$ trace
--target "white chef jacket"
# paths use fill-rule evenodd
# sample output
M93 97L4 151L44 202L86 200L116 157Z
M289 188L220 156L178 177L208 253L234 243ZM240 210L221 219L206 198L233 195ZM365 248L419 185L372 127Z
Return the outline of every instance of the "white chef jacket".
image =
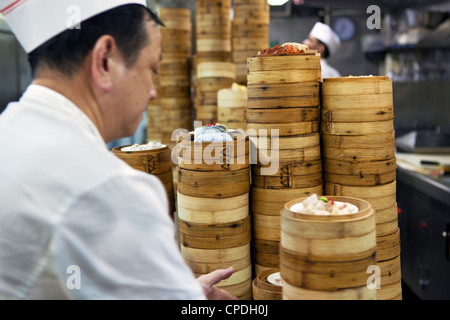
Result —
M334 68L328 64L327 60L322 58L321 60L322 78L322 79L327 78L341 77L341 74Z
M18 102L10 103L0 118L0 299L156 299L160 300L189 299L205 299L202 288L183 259L176 244L174 224L167 212L168 202L162 183L154 176L134 170L109 151L96 128L86 115L69 100L56 92L41 86L31 85Z

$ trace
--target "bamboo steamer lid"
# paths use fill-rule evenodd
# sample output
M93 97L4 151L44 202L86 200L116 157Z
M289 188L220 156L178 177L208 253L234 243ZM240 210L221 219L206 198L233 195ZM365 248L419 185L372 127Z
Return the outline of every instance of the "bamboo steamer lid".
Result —
M282 286L274 284L268 281L268 277L279 272L279 269L270 269L259 273L253 281L252 285L253 291L253 300L282 300Z

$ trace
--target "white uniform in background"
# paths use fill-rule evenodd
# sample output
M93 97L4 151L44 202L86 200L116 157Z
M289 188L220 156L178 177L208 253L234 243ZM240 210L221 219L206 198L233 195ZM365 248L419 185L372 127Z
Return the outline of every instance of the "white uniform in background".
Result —
M330 56L335 55L339 50L341 46L341 42L339 36L333 31L331 27L321 22L317 22L314 26L309 35L321 41L327 46ZM329 65L326 59L322 57L321 59L322 77L323 78L341 77L340 73L334 68Z
M334 68L327 63L327 60L322 58L321 60L322 78L326 78L341 77L341 74Z
M65 97L45 87L31 85L18 102L10 103L0 119L0 299L205 299L202 288L183 259L176 244L174 224L168 214L168 202L163 184L155 177L133 169L109 152L97 129L84 113Z

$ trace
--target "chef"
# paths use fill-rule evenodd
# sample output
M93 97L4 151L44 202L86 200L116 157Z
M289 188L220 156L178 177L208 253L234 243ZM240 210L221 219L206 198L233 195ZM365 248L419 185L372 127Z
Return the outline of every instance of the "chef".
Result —
M109 152L105 143L134 134L149 100L157 96L152 76L158 72L161 56L161 38L158 25L163 23L146 6L146 0L38 0L0 0L0 10L28 55L33 75L33 81L18 102L10 103L0 119L0 299L235 299L214 285L232 275L232 268L216 271L196 279L182 257L176 243L174 225L167 211L168 202L163 184L153 176L134 170Z
M321 55L322 78L341 77L340 73L334 68L327 63L327 58L334 55L340 49L341 43L338 35L327 25L318 21L314 26L309 35L308 38L303 41L304 44L309 46L309 49L313 50L317 50Z

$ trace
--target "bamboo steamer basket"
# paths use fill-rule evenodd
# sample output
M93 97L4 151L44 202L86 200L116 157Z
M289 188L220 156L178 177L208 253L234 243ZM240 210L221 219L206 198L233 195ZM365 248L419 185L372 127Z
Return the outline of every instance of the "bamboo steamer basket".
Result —
M236 82L243 85L247 85L247 67L245 62L241 62L241 63L236 62L235 64L236 68Z
M325 193L331 196L345 196L359 198L363 199L369 202L376 211L380 210L390 208L396 204L396 181L382 185L374 186L351 186L339 184L330 183L325 181L324 185Z
M189 9L185 8L161 8L159 14L165 25L169 29L176 29L180 30L191 31L191 13Z
M289 74L284 75L280 74L281 70L286 71L292 70L301 71L308 70L320 72L321 68L320 63L320 56L315 55L315 53L304 53L300 54L280 55L267 55L252 57L247 60L247 64L249 73L258 72L275 72L279 75L277 81L272 83L282 83L305 82L317 81L321 83L321 77L315 78L316 80L309 81L305 79L301 79L301 81L290 81ZM266 74L270 76L270 73Z
M255 130L248 130L247 133L252 144L258 149L269 150L273 149L284 150L295 149L310 148L320 146L320 133L314 133L302 135L288 136L273 137L269 135L263 135L262 133Z
M377 236L377 262L388 261L400 256L400 229L398 228L394 233L382 236Z
M280 216L280 211L283 207L285 203L291 201L295 199L309 196L314 193L319 194L323 193L323 185L318 185L312 187L296 189L265 189L257 188L253 187L251 191L252 195L251 199L252 207L252 212L267 215L271 215Z
M273 176L291 175L295 176L310 175L320 173L322 173L322 162L319 158L318 160L308 161L299 161L295 160L291 161L280 161L276 172L274 172ZM252 164L251 169L253 176L262 175L264 174L264 170L266 170L271 167L271 164L264 164L258 163L256 164Z
M180 193L190 196L195 196L203 198L227 198L237 196L250 191L250 184L249 169L244 169L232 171L197 171L181 169L179 167L178 172L178 189Z
M282 286L273 284L269 282L268 277L273 274L280 271L277 269L270 269L259 273L253 281L252 285L253 291L253 300L282 300Z
M368 121L362 122L329 122L324 119L321 123L321 131L325 133L335 134L340 135L362 135L371 134L388 133L393 131L393 120L381 121L376 121L372 122Z
M296 176L291 174L280 174L280 176L274 176L262 175L252 176L252 185L255 187L265 189L272 189L295 188L305 188L318 185L323 183L322 174L321 172L313 174Z
M264 164L270 164L274 163L277 164L281 162L291 161L295 161L308 162L318 160L321 158L321 149L319 145L314 147L301 148L293 149L267 150L263 149L259 149L257 155L257 162Z
M220 199L202 198L186 196L178 192L177 194L178 214L179 219L193 223L218 224L225 224L245 219L249 214L249 192L232 198Z
M185 260L198 262L203 263L216 262L214 263L224 262L228 262L237 261L244 258L248 257L250 250L250 244L247 244L240 247L231 248L223 249L214 249L208 250L193 248L186 247L181 244L180 247L181 253Z
M360 109L382 107L393 107L393 102L392 81L387 78L389 77L340 77L338 78L330 78L324 79L322 86L322 104L325 109L349 109L356 108Z
M122 160L135 169L141 171L155 175L163 174L172 171L171 149L167 147L157 149L141 151L121 151L121 149L128 146L119 146L112 149L113 154Z
M298 256L311 261L330 261L339 262L365 258L372 255L376 250L375 211L372 207L369 202L360 199L349 197L333 196L334 201L348 202L358 207L359 211L355 214L335 216L326 216L303 214L293 212L289 209L292 205L304 201L306 197L288 202L281 211L281 244L282 248L293 252Z
M269 25L265 24L244 24L232 23L232 31L233 37L242 38L259 38L268 36L269 29ZM261 48L260 47L257 51L252 54L257 54L258 52Z
M324 171L330 173L346 175L373 175L387 173L396 170L396 157L391 159L383 160L379 161L375 166L371 161L358 162L348 161L344 161L329 159L325 160L323 165Z
M173 183L172 168L171 149L167 147L157 149L141 151L121 151L121 149L129 146L119 146L112 149L113 154L136 170L148 173L154 175L161 181L165 188L169 203L169 212L172 217L175 210L175 204Z
M254 49L247 49L245 50L233 50L232 53L232 61L235 63L245 63L246 65L246 71L247 69L247 59L254 56L258 53L259 49L258 50Z
M233 137L233 141L223 142L194 142L194 137L193 133L182 137L178 145L177 153L178 165L181 169L200 171L233 171L247 169L250 167L250 147L248 137L238 132L229 134Z
M347 185L356 186L374 186L388 183L393 182L396 178L396 172L395 170L385 173L376 174L370 175L371 174L349 175L337 174L325 172L324 174L324 178L327 182Z
M387 133L374 134L358 135L337 135L324 132L321 133L321 139L322 145L326 147L343 148L369 149L374 148L383 148L395 145L395 133L396 132L392 131Z
M232 40L232 47L233 51L243 51L252 50L256 53L257 52L262 48L266 48L268 45L268 40L267 36L263 36L265 37L253 38L243 38L233 37Z
M268 109L272 108L279 109L280 107L285 108L292 108L315 107L320 105L319 82L304 82L294 81L291 83L285 83L280 80L275 81L279 83L254 83L252 77L248 77L248 89L249 109ZM283 77L284 69L279 69L280 77ZM267 71L267 72L279 72L275 70L276 71ZM258 72L266 72L266 71L257 71ZM284 56L278 56L281 58ZM302 112L300 110L296 112Z
M228 127L232 127L235 129L239 129L246 130L246 121L245 121L247 109L247 94L246 89L244 90L221 89L217 93L218 119L219 123L221 123Z
M366 285L360 287L333 291L327 291L309 290L293 286L288 283L284 282L283 285L283 300L377 300L377 290L373 290L369 289Z
M385 236L390 235L396 232L398 228L398 211L397 204L395 204L388 208L384 209L376 210L377 235L377 237Z
M202 62L197 65L197 77L200 78L229 78L234 79L235 75L235 68L233 63L226 62L220 61L214 62Z
M217 38L211 39L205 39L201 38L196 40L196 47L198 52L231 52L231 43L230 39L215 39Z
M368 277L367 268L372 265L376 265L375 252L370 256L361 259L344 262L335 262L331 261L321 262L309 261L302 257L298 257L295 252L280 248L280 268L283 274L283 280L294 286L309 290L332 291L365 286Z
M376 299L376 290L367 291L366 281L367 277L366 271L369 266L376 264L375 212L369 203L363 200L349 197L333 197L334 200L352 203L358 207L359 211L354 214L335 216L322 216L296 213L289 209L292 205L302 202L305 198L298 199L286 203L281 212L280 270L283 281L283 299L290 299L350 299Z
M285 203L294 199L316 193L321 194L323 190L322 184L314 187L295 189L261 189L253 186L251 191L252 195L251 205L253 218L253 236L252 241L253 245L254 265L257 274L267 269L276 268L279 266L280 223L280 211L283 207Z
M180 240L185 247L189 247L203 249L222 249L230 247L237 247L249 243L251 239L251 231L250 216L247 216L246 218L228 223L213 224L193 223L189 221L179 220Z
M267 134L270 135L278 134L280 136L291 136L304 135L319 132L319 125L318 121L305 121L303 122L281 123L255 123L247 122L247 128L253 131L260 132L260 130L267 130Z
M379 289L377 289L377 300L402 300L401 272L401 268L400 255L392 259L380 262L377 262L377 266L380 268L381 278L381 285Z
M387 106L389 107L375 108L371 108L361 107L356 110L351 108L329 109L323 108L321 111L321 117L323 121L338 123L342 122L345 123L349 123L362 122L362 118L364 122L375 122L393 120L394 118L393 106Z
M309 107L302 108L298 108L285 107L281 108L273 108L263 109L251 108L247 109L247 122L266 123L280 123L317 121L319 120L318 111L318 107L307 108Z

